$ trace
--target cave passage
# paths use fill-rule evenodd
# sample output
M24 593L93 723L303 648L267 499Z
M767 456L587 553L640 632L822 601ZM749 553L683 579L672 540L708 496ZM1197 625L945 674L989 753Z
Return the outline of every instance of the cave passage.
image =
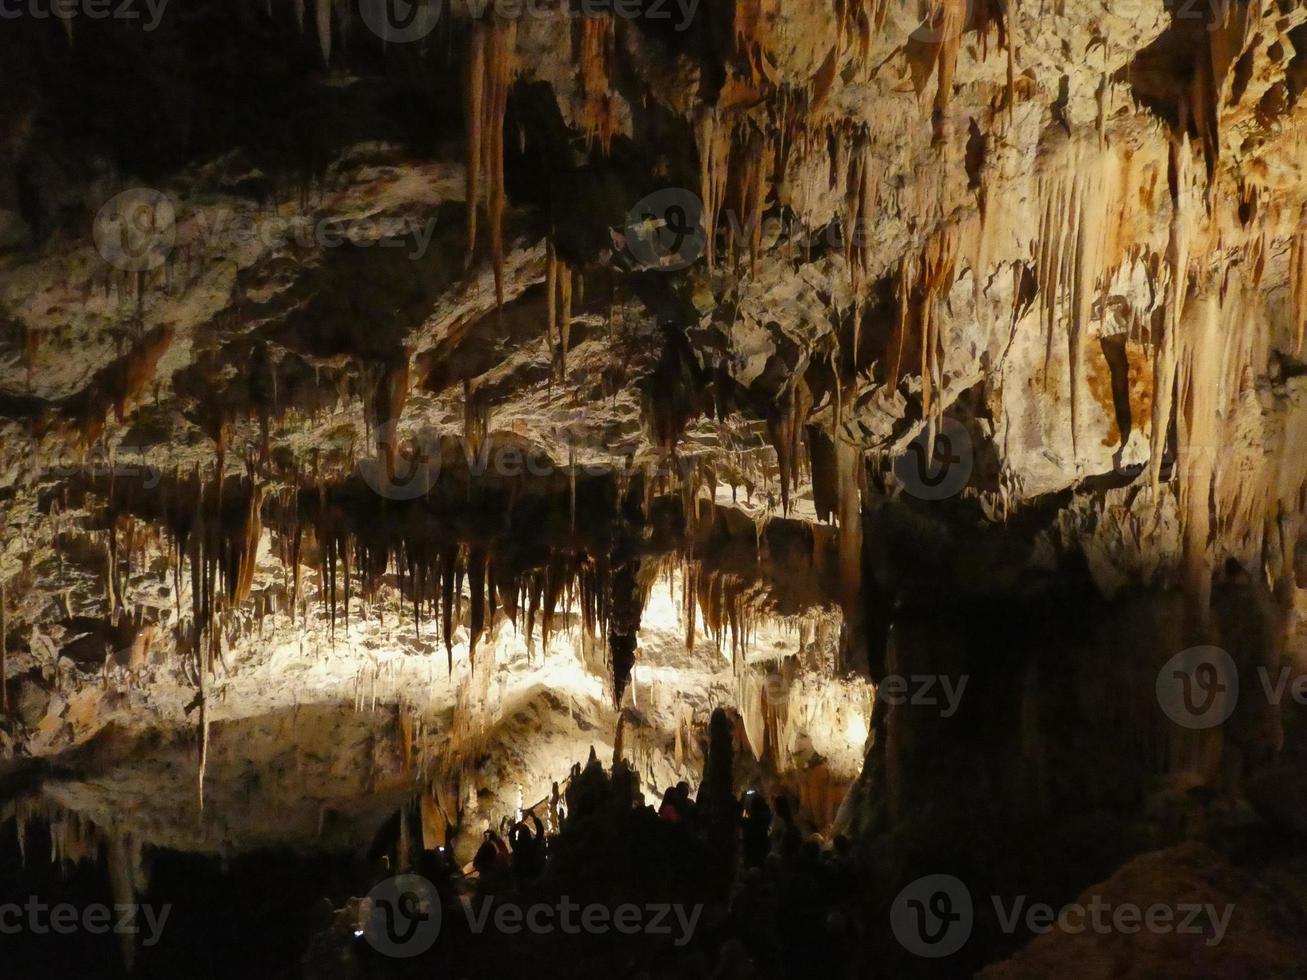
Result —
M0 6L0 955L6 977L278 978L571 977L710 980L1307 977L1307 536L1307 5L1298 0L1036 4L1002 0L25 0Z

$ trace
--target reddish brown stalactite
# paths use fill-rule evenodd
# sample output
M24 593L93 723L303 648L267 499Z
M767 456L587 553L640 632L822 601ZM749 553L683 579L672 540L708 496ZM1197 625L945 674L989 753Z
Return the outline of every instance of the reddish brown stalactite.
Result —
M504 180L504 124L508 97L515 71L517 22L493 16L474 22L470 41L465 84L465 118L467 149L466 180L467 232L466 260L470 264L474 256L477 238L477 209L484 187L497 305L502 308L504 300L504 280L503 216L506 204Z

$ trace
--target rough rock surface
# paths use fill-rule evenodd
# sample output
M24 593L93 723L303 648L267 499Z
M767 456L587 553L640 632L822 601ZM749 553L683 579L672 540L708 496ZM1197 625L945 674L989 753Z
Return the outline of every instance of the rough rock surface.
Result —
M5 754L57 759L116 730L158 733L160 766L129 740L118 783L158 806L157 839L200 849L241 846L258 830L230 813L243 792L271 810L294 803L288 838L377 791L349 759L369 758L383 789L422 788L426 832L465 835L536 799L589 750L639 756L647 794L698 771L711 709L729 703L761 772L802 786L826 817L862 770L842 817L897 876L909 873L913 844L957 823L939 802L957 784L977 823L1017 840L1041 824L1027 864L1048 859L1063 822L1087 810L1118 831L1162 788L1256 794L1268 753L1292 776L1303 762L1294 705L1242 704L1232 724L1203 744L1156 715L1150 678L1174 652L1208 642L1231 650L1241 672L1306 666L1298 612L1307 453L1307 156L1307 8L1293 0L1041 2L1022 0L777 0L613 4L588 17L563 4L443 3L409 35L378 29L368 3L238 2L169 9L151 31L118 19L15 20L0 43L0 336L0 626ZM925 668L973 673L993 712L926 721L870 705L870 684ZM1079 887L1169 834L1143 834L1085 857L1053 890ZM48 802L104 821L114 808L82 768ZM934 770L932 746L961 744L956 760ZM265 748L242 763L232 739ZM290 782L253 785L270 766Z

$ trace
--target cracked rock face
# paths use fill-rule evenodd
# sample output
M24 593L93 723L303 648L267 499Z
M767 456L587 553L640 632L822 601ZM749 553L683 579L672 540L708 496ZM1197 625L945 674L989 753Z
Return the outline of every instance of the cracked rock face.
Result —
M588 753L633 761L650 802L668 786L701 780L712 709L727 706L748 777L796 793L814 830L855 834L890 884L964 816L999 840L1028 840L1034 866L1080 818L1124 836L1155 791L1257 798L1263 764L1298 765L1297 705L1244 698L1229 723L1202 737L1158 714L1153 678L1173 654L1203 644L1229 651L1242 680L1304 664L1298 612L1307 459L1307 100L1307 7L1293 1L1031 3L1027 0L706 0L677 3L430 3L400 25L373 2L194 2L123 17L15 18L0 41L0 650L4 650L0 744L7 759L66 768L2 812L90 824L159 847L224 855L277 844L365 847L398 800L420 796L421 835L471 856L485 827L546 799ZM917 673L972 678L971 698L943 720L874 697L876 686ZM1070 898L1167 834L1091 849L1048 888ZM1055 969L1063 948L1047 941L1026 959ZM1016 864L993 870L994 888L1026 882Z

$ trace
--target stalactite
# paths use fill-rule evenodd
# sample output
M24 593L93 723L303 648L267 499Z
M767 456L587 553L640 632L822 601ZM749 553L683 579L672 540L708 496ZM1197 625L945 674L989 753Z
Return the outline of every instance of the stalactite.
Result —
M485 549L478 547L474 547L469 550L468 568L467 573L470 593L469 656L474 664L477 645L488 625L486 613L486 569L487 561Z
M1219 404L1221 366L1219 349L1220 311L1219 297L1210 285L1186 309L1179 336L1178 406L1180 495L1182 519L1183 573L1190 625L1199 628L1206 627L1210 602L1211 580L1211 560L1209 554L1214 455L1220 433Z
M578 72L583 108L580 114L588 148L597 140L604 154L608 154L618 125L617 109L611 79L615 69L616 43L615 19L610 14L594 14L581 17L581 40Z
M1261 26L1262 8L1260 3L1230 1L1214 5L1207 11L1208 19L1204 23L1178 9L1172 16L1177 21L1184 16L1190 17L1184 24L1186 37L1192 39L1196 47L1194 68L1189 80L1189 90L1184 98L1204 153L1209 191L1215 175L1221 152L1220 113L1231 69Z
M440 562L440 584L442 625L443 633L442 638L446 648L449 672L452 676L452 640L453 634L456 574L455 570L458 560L458 547L448 547L442 551Z
M465 85L465 114L467 149L466 197L467 217L467 263L473 262L477 237L477 209L484 184L492 261L494 266L497 306L503 306L503 217L505 206L504 165L504 125L508 95L515 72L516 21L492 17L474 22L472 30Z
M396 360L380 364L370 361L360 364L359 369L365 423L373 437L375 449L384 466L386 478L394 480L397 446L396 425L402 416L409 392L411 381L408 357L401 357Z
M1155 499L1159 491L1162 466L1170 430L1176 380L1178 337L1188 292L1190 243L1192 235L1192 184L1188 170L1190 155L1187 135L1170 147L1170 171L1172 210L1166 259L1168 278L1163 332L1154 357L1154 392L1149 469L1151 486Z
M330 66L332 42L331 30L332 10L332 0L315 0L316 29L324 65Z
M967 22L970 4L967 0L927 0L925 7L926 15L919 32L915 33L905 47L914 86L920 95L932 75L937 76L937 87L933 102L932 118L936 140L940 141L946 136L947 112L951 97L958 56Z
M1040 180L1037 197L1041 202L1041 232L1037 260L1042 325L1046 338L1045 378L1048 382L1055 339L1060 334L1058 311L1064 302L1069 310L1067 332L1072 450L1077 466L1089 435L1084 431L1088 391L1086 355L1096 289L1106 288L1118 250L1115 223L1119 164L1115 152L1090 144L1076 143Z
M1287 286L1290 292L1290 309L1292 313L1292 326L1297 352L1302 354L1304 335L1307 331L1307 206L1299 211L1297 231L1292 235Z
M799 468L802 457L802 436L812 405L812 395L800 372L796 372L792 383L786 387L769 411L767 422L769 437L776 452L781 486L782 513L788 516L791 490L799 483Z
M866 67L870 59L873 36L883 27L890 0L836 0L836 9L842 43L851 45L858 65Z
M734 269L737 259L737 246L747 245L750 258L750 274L756 274L757 259L761 249L762 220L767 192L772 180L769 164L775 158L773 138L755 126L749 125L735 131L736 146L727 149L725 159L737 162L730 170L725 185L729 202L726 257L728 266ZM737 230L744 240L737 242Z
M891 343L892 351L888 376L891 386L896 386L903 367L904 352L908 336L915 332L918 340L922 383L922 416L926 423L928 436L927 455L933 459L934 441L943 407L941 403L944 348L941 333L940 302L954 283L959 234L957 225L950 225L932 235L919 255L908 255L901 261L898 280L898 317Z
M836 435L834 456L837 475L839 530L838 545L839 579L842 592L840 599L843 613L845 642L842 650L845 668L865 671L866 652L863 610L865 599L862 586L863 573L862 566L863 531L862 524L863 457L860 449Z
M848 163L844 204L844 237L845 255L852 287L860 295L864 290L868 269L869 240L877 206L881 175L875 171L871 147L870 133L863 127L857 133ZM855 318L853 352L853 363L857 364L858 350L858 324Z
M732 135L732 128L725 123L717 108L703 110L696 124L695 135L701 171L700 197L703 203L703 222L706 244L705 249L708 271L712 272L715 266L716 234L719 215L724 204L730 170Z

